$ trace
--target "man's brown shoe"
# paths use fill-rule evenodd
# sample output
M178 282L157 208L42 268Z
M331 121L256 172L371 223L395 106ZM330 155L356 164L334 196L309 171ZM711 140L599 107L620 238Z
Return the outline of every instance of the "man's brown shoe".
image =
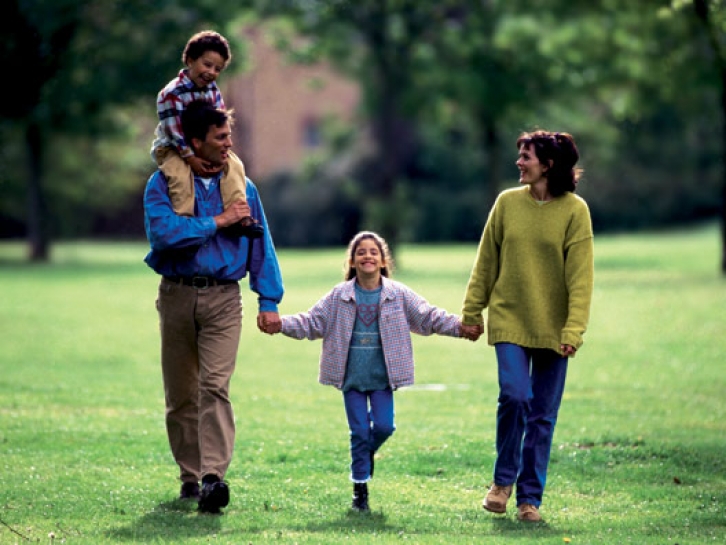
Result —
M483 501L483 508L494 513L506 513L506 504L512 493L512 485L502 486L493 483L490 489Z
M517 516L518 520L522 521L531 522L540 522L542 518L537 507L530 504L525 503L518 506L518 512Z

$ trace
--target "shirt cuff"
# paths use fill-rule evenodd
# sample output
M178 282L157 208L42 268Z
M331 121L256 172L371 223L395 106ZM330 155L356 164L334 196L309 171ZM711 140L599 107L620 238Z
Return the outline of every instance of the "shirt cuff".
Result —
M205 232L206 236L210 237L214 235L217 231L217 226L214 217L201 217L203 228Z
M278 305L274 301L266 299L259 298L258 300L259 308L259 312L278 312Z

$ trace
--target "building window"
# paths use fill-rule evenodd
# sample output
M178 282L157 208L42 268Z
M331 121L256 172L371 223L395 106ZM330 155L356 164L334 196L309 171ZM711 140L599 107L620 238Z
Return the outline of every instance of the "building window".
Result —
M304 147L309 148L318 148L322 143L322 137L320 123L316 118L308 117L302 121L302 138Z

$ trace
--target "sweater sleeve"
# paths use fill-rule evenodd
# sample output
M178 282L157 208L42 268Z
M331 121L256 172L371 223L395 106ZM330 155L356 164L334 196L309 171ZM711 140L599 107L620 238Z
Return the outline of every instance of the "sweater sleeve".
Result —
M477 325L483 323L482 313L484 309L488 307L491 293L498 275L500 254L501 230L499 224L500 214L499 209L501 205L498 199L491 211L480 240L475 261L469 279L464 298L462 313L462 323L466 325Z
M567 235L565 246L565 277L568 293L568 313L567 320L562 330L561 343L578 348L583 344L583 337L588 325L594 281L594 252L593 235L589 211L585 202L581 201L582 205L575 214Z
M285 315L281 317L282 325L281 333L286 336L296 339L303 339L314 340L323 338L328 330L329 317L331 304L330 302L334 292L331 291L306 312L290 315Z

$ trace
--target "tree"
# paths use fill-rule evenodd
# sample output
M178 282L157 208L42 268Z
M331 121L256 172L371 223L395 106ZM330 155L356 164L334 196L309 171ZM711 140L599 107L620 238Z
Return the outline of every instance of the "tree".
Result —
M451 23L438 36L434 49L439 69L429 71L429 94L452 102L447 109L430 108L426 111L443 118L430 123L454 127L483 150L488 162L489 195L485 199L490 204L500 179L497 143L502 141L502 134L512 143L517 132L537 126L574 132L585 151L584 160L594 168L580 191L587 194L598 228L611 225L636 227L680 221L712 212L712 204L709 130L712 124L703 113L703 104L712 91L703 75L703 53L693 35L693 21L683 17L669 17L670 1L630 2L626 0L573 1L543 0L538 2L510 0L506 2L485 1L450 3ZM700 180L694 189L691 179Z
M294 21L293 30L308 37L309 50L328 57L359 81L364 91L366 115L372 120L377 167L364 176L366 189L373 189L375 209L383 211L382 228L389 239L396 240L405 210L396 194L415 194L406 180L407 155L418 141L423 127L453 134L454 140L479 149L487 164L478 186L485 188L480 208L487 211L502 183L500 142L513 141L516 132L549 122L557 129L582 128L583 139L590 138L604 148L627 150L627 125L657 114L658 108L677 102L678 83L670 81L669 67L685 68L667 50L666 40L683 35L683 29L668 29L658 13L670 4L665 0L632 3L628 0L575 1L571 0L477 0L444 0L435 3L400 0L322 1L270 0L259 2L263 15L287 15ZM617 166L620 159L612 151L606 159ZM666 65L655 61L664 57L671 61ZM444 195L447 179L439 180Z
M24 91L16 94L17 100L3 101L0 110L4 118L11 119L24 126L24 139L28 154L28 226L30 234L31 256L34 260L47 258L48 233L45 227L46 205L41 183L43 154L45 143L45 131L43 127L49 112L39 107L44 101L43 92L45 83L53 80L61 69L63 59L60 53L68 48L77 27L76 7L70 2L60 2L50 5L30 6L14 1L5 6L6 15L2 20L2 35L10 38L3 41L0 51L0 58L10 73L19 76L17 83Z
M437 3L412 0L339 0L331 2L324 0L268 0L255 3L259 14L266 18L284 17L293 22L292 32L307 38L307 58L326 57L361 84L365 116L370 123L375 152L373 158L363 170L365 188L363 192L368 197L367 218L372 227L380 231L393 247L398 238L406 208L404 174L415 145L415 124L419 117L419 110L426 102L417 86L417 74L428 64L426 47L446 17L446 2ZM300 44L288 36L278 42L294 52L299 60L302 56Z
M428 71L428 96L442 97L453 105L453 115L442 123L459 132L467 133L487 159L486 187L481 208L486 211L491 207L501 184L501 145L506 124L520 111L537 111L540 104L550 98L556 88L563 92L567 87L560 81L554 81L550 69L552 58L548 51L537 45L548 36L541 30L552 20L552 15L547 9L533 16L528 6L517 6L517 2L502 2L482 0L475 2L457 1L447 2L446 23L434 37L432 45L436 66ZM439 108L431 107L423 112L440 112Z
M222 29L230 14L210 0L187 2L164 0L150 3L145 0L128 0L121 2L106 0L10 0L3 4L2 33L4 42L0 46L0 62L13 77L17 92L0 107L5 124L22 133L26 149L28 204L27 218L30 259L38 261L47 260L51 237L50 220L61 203L48 202L48 157L58 157L58 147L76 142L66 138L80 135L93 141L110 135L129 119L116 115L121 106L134 106L141 96L153 112L153 98L160 87L179 69L182 46L193 31L212 24ZM81 184L82 180L72 179L67 184ZM72 148L63 150L66 155L76 153Z
M725 42L726 20L726 12L721 2L715 1L709 2L705 0L693 0L693 7L698 18L702 23L706 31L706 35L713 54L714 68L718 76L720 84L720 110L722 130L722 161L723 177L721 211L721 236L722 240L721 253L721 272L726 275L726 46Z

